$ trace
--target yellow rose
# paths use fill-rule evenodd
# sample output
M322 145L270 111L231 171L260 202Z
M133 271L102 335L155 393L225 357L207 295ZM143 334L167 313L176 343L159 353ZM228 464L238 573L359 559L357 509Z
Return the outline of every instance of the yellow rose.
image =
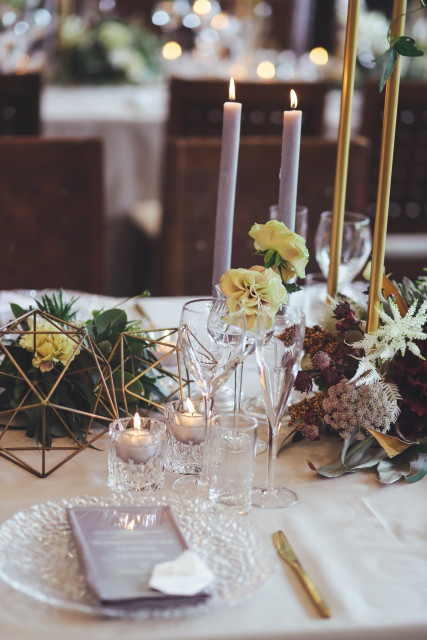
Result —
M246 312L246 317L247 329L250 331L254 329L257 313L261 309L273 317L276 314L284 303L286 303L288 298L286 290L282 283L279 275L270 268L266 269L260 266L255 266L248 269L241 268L235 269L230 269L224 273L220 280L220 289L228 298L241 302Z
M80 347L73 353L76 346L76 342L66 334L58 333L56 327L48 321L41 320L37 320L36 327L37 334L27 333L23 334L19 341L19 345L26 350L33 352L34 356L32 362L33 366L44 372L52 370L55 365L60 362L65 365L71 360L80 352ZM31 318L27 321L31 330L33 326L33 322ZM48 333L53 331L55 333Z
M292 279L295 275L300 278L305 278L305 268L308 262L309 255L304 238L291 231L281 222L275 220L271 220L265 224L254 224L249 232L249 236L254 239L254 246L257 251L265 251L272 250L277 252L280 256L283 262L279 267L272 267L279 271L284 281Z

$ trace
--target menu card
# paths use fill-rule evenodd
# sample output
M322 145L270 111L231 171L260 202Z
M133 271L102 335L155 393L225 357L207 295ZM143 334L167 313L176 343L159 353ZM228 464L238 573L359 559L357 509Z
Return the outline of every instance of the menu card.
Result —
M136 601L142 606L152 603L168 605L173 604L196 604L205 600L210 596L205 591L193 596L173 596L160 593L150 588L148 583L154 566L159 563L175 560L188 547L171 510L168 506L141 507L112 506L74 507L67 510L68 518L80 551L88 583L103 604L119 604Z

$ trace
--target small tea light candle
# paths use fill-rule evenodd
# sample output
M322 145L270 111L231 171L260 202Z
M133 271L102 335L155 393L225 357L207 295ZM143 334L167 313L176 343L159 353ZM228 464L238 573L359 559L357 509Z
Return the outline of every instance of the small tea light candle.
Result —
M206 427L204 414L196 410L191 400L188 398L186 399L187 411L179 412L176 413L170 423L171 430L176 440L184 444L188 444L191 442L194 444L201 444L205 439L205 433Z
M153 434L149 431L141 428L139 415L135 414L133 422L133 428L118 432L114 444L117 457L127 463L131 460L136 464L146 463L151 458L159 454L161 449L161 445L158 434Z

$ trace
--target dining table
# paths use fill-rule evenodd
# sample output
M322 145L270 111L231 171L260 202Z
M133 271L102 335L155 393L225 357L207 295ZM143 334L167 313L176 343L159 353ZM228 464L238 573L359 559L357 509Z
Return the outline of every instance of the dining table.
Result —
M427 496L427 479L413 484L403 481L388 485L380 484L369 469L332 478L321 477L308 465L321 466L340 453L340 438L324 437L317 441L302 440L286 446L277 459L277 479L296 492L299 501L287 509L253 509L246 515L233 515L235 522L252 528L265 551L262 578L241 597L232 598L187 615L157 618L109 617L54 604L10 581L0 580L0 636L6 640L26 640L32 638L71 640L81 637L87 640L135 640L142 637L147 640L354 640L424 640L427 636L427 512L424 507ZM107 463L109 439L108 432L99 439L94 447L83 450L46 478L38 478L0 456L0 527L16 514L47 502L86 496L109 496ZM186 298L158 298L126 301L129 317L142 318L152 328L178 327L181 310ZM278 530L284 531L305 569L317 586L330 610L330 618L321 617L292 569L274 551L272 536ZM309 322L325 293L322 284L293 295L292 303L304 308ZM254 356L250 356L245 364L244 393L246 398L259 397L261 393ZM35 292L0 292L0 324L7 321L9 301L29 302ZM82 294L85 311L119 303L116 298ZM262 483L265 477L267 453L256 455L255 479ZM253 542L243 536L235 543L248 554L254 553ZM176 474L167 472L162 495L173 494L172 484ZM225 565L232 562L231 551L224 542L221 552ZM260 417L259 436L266 439L266 424ZM215 509L220 513L234 508L219 505ZM201 507L196 500L193 505L195 516ZM0 557L0 576L4 564Z

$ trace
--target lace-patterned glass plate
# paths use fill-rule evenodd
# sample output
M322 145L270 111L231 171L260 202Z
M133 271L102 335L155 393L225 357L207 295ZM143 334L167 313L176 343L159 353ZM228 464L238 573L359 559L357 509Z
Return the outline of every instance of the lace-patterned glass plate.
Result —
M15 514L0 527L0 577L11 586L31 597L58 607L96 615L139 618L154 617L166 618L187 616L223 604L235 602L247 597L267 579L273 570L274 557L273 550L255 526L245 519L225 509L216 511L208 502L190 502L166 492L157 496L112 495L103 497L85 497L46 502ZM167 505L171 506L189 545L203 557L215 575L211 598L204 604L163 609L133 609L117 606L101 606L87 585L75 542L66 515L66 508L76 506L127 505Z

